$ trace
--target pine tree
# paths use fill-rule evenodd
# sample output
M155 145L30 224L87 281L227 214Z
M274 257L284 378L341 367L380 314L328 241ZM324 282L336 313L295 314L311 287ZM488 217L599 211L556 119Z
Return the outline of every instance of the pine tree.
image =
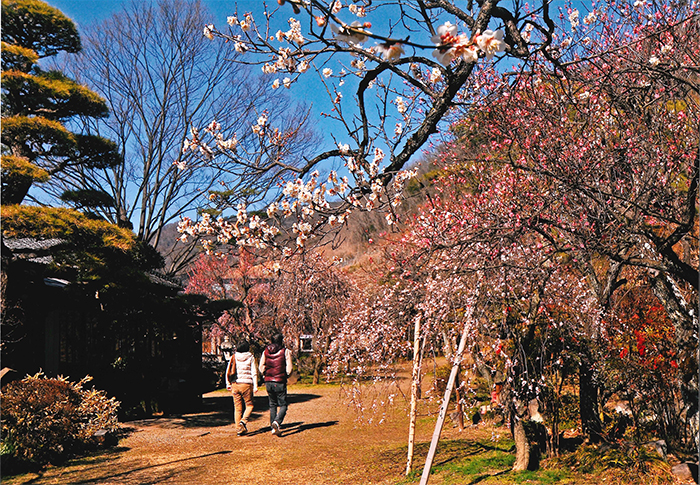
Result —
M98 136L73 133L65 125L70 119L78 117L106 117L108 113L106 101L90 90L57 71L46 71L38 64L40 60L60 52L75 53L81 49L80 38L73 23L58 10L38 0L2 0L2 7L2 194L3 205L19 204L26 198L33 184L48 181L51 176L73 165L95 168L115 166L123 162L115 143ZM98 197L102 203L110 203Z
M115 143L102 137L72 132L66 125L71 119L108 116L107 104L100 96L58 71L43 69L39 61L62 52L75 53L81 49L80 38L73 22L56 9L38 0L2 0L2 79L2 120L1 131L2 153L2 236L11 238L60 239L64 243L55 249L52 255L55 263L79 279L94 279L97 274L109 274L105 270L116 261L135 261L146 248L139 249L133 233L90 214L67 208L23 204L24 199L31 199L30 190L34 184L48 182L52 176L74 165L95 168L115 166L123 162ZM97 204L109 205L112 199L107 194L76 187L66 192L64 201L86 210ZM3 251L3 272L12 259L11 251Z

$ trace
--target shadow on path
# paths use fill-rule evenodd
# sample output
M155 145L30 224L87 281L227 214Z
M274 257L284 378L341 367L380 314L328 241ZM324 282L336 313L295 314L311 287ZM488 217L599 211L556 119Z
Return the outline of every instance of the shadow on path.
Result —
M73 482L62 482L66 485L75 484L101 483L101 481L108 479L112 479L125 476L137 472L145 470L168 466L184 462L195 460L212 456L232 453L233 452L224 450L222 451L214 452L196 456L174 460L168 462L134 468L127 471L111 474L93 478L86 481L83 479ZM77 470L79 471L65 473L62 476L69 480L68 476L75 473L85 474L85 470ZM41 474L35 479L29 481L28 484L33 483L42 478Z
M332 421L316 423L310 423L306 424L302 422L296 422L284 424L281 427L282 433L281 437L283 438L289 436L311 429L332 426L338 424L338 420ZM271 427L267 426L256 430L245 435L246 436L255 436L257 435L271 432Z
M307 424L303 423L291 423L288 425L283 425L282 430L282 437L286 437L311 429L333 426L339 423L336 419L335 421L322 422L318 423L311 423Z
M227 426L233 423L233 400L230 394L202 398L202 408L200 412L179 416L175 419L181 419L182 422L172 424L170 425L176 427L195 428L201 428ZM269 407L268 397L265 395L260 396L254 396L254 407L253 418L261 417L267 415ZM291 405L302 403L323 397L321 395L304 393L288 393L288 404Z

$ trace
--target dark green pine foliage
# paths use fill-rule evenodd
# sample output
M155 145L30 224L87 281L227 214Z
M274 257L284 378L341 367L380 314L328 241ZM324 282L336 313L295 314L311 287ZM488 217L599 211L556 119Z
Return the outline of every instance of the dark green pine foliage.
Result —
M107 103L100 96L58 71L47 71L38 62L60 52L74 53L80 50L80 39L73 23L57 10L38 0L2 0L2 78L2 158L2 217L0 221L1 268L0 273L0 303L3 364L26 374L34 374L41 368L56 375L93 375L95 386L120 399L124 415L196 405L201 391L201 311L197 305L177 295L178 285L148 273L163 266L162 256L128 229L112 224L91 212L93 208L114 206L114 200L104 192L79 186L63 192L62 202L75 208L32 205L32 186L74 166L100 169L124 163L115 143L103 138L75 133L66 127L72 119L108 116ZM6 242L20 240L59 241L46 250L51 261L37 262ZM46 277L69 282L61 289L46 286ZM177 383L176 398L172 397L172 383ZM44 338L50 330L56 339Z
M64 124L74 117L106 117L108 113L106 101L89 89L72 80L59 71L44 71L38 64L39 60L62 52L75 53L81 49L80 39L74 24L58 10L38 0L2 0L2 132L2 205L19 204L24 200L34 183L48 181L50 177L72 165L80 165L90 168L103 168L121 164L122 160L115 143L98 136L73 133Z

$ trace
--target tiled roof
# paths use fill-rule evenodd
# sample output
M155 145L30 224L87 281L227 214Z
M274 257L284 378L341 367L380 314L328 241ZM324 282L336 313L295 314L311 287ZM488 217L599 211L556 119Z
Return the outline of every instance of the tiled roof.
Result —
M8 249L14 252L16 257L30 262L47 265L53 262L53 257L45 252L52 248L67 241L57 238L46 239L26 238L4 238L3 242ZM179 290L183 289L182 285L178 282L164 275L150 272L146 274L152 283Z
M47 239L25 238L5 238L4 243L7 248L14 251L29 250L46 250L65 242L65 240L56 238Z
M176 289L180 290L184 289L181 284L169 278L164 275L151 272L150 271L147 275L151 282L159 285Z

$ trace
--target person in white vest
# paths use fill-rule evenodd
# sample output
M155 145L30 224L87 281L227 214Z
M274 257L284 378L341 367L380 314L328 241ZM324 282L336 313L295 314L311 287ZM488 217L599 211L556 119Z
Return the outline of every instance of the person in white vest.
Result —
M248 420L253 410L254 405L253 396L258 388L257 370L253 354L249 351L250 347L248 341L243 341L236 346L236 351L234 355L230 360L227 367L226 376L226 388L232 391L234 403L234 413L238 436L244 435L248 432L247 425Z

